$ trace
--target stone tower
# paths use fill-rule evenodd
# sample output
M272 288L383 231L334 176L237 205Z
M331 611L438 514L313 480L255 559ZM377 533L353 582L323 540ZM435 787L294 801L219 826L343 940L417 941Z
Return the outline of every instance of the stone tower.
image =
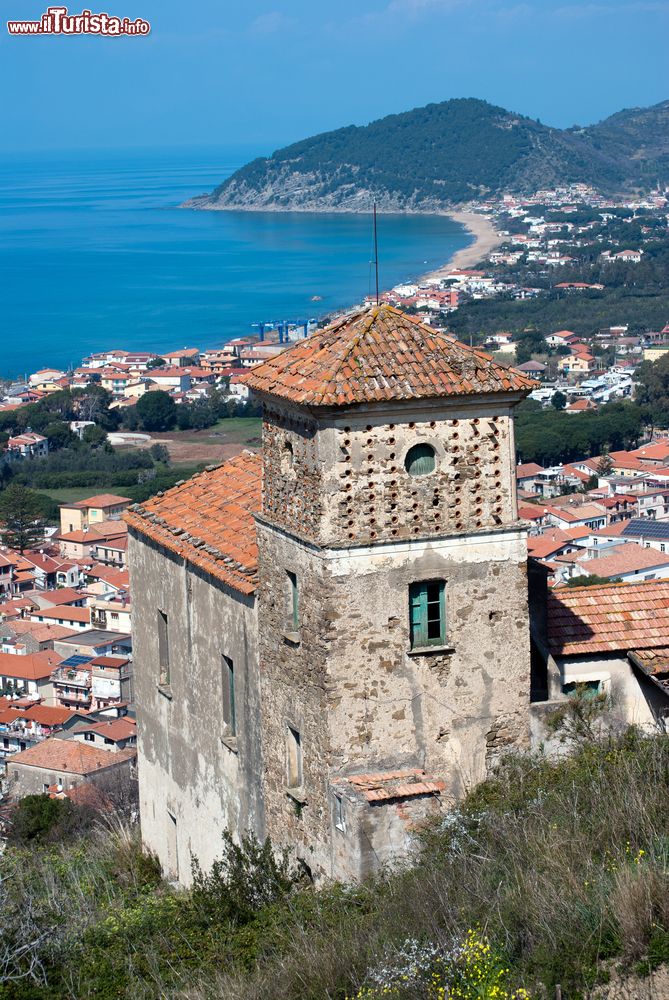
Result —
M264 404L262 510L256 517L258 552L258 652L262 702L263 790L267 833L277 842L298 845L298 853L312 873L357 878L406 848L414 824L479 782L501 748L528 744L530 652L526 573L526 535L517 518L512 408L533 388L530 379L384 305L349 315L244 377Z

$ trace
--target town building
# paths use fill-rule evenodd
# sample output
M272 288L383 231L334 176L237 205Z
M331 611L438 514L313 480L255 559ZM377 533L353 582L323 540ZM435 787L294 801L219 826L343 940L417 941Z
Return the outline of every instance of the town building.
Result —
M106 521L119 520L123 512L131 502L130 498L108 494L100 494L81 501L60 505L60 528L62 534L78 531L86 531L89 527L94 526Z
M128 511L134 628L142 836L172 876L188 882L191 852L207 867L219 853L223 829L239 837L248 830L291 847L312 877L359 878L407 849L414 824L440 810L486 775L502 750L529 745L530 650L526 574L526 530L517 517L512 409L534 386L528 377L495 363L488 355L450 340L386 305L350 315L248 373L246 382L264 403L263 455L244 454Z
M32 794L48 794L52 788L67 792L81 784L92 783L106 790L112 789L119 784L131 782L136 756L135 749L114 750L90 745L74 740L54 736L15 755L8 761L7 772L9 795L13 800Z

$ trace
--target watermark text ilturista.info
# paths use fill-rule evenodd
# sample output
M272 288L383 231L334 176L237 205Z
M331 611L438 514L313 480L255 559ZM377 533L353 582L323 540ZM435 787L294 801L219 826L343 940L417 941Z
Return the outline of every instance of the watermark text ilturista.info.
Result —
M8 32L12 35L69 35L82 34L112 36L139 36L149 34L151 27L149 22L141 18L118 17L104 12L94 13L87 8L76 14L70 14L67 7L55 6L47 8L39 20L6 21Z

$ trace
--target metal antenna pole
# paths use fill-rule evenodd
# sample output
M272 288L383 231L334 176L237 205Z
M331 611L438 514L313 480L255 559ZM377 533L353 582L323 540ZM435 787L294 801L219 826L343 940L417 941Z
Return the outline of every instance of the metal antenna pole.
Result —
M376 201L373 204L373 217L374 239L375 276L376 300L377 307L379 304L379 281L378 258L377 220L377 210Z

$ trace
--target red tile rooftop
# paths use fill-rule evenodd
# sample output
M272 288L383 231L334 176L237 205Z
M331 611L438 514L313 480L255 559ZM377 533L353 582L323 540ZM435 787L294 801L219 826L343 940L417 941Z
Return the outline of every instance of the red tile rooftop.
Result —
M525 395L538 384L522 373L499 364L484 352L451 340L415 319L388 305L367 308L339 319L275 358L255 367L240 378L249 388L305 405L331 407L397 400L511 393Z
M262 463L260 455L245 452L218 467L199 473L183 484L126 511L124 517L129 527L156 542L242 593L254 593L257 581L258 556L254 515L261 510Z
M559 656L565 656L606 652L625 652L632 650L667 647L669 635L669 581L652 581L638 584L610 584L599 586L561 588L548 593L548 641L552 654Z
M22 764L67 773L86 775L135 757L136 752L132 750L115 751L102 749L72 740L67 740L51 737L41 743L11 757L11 765Z

